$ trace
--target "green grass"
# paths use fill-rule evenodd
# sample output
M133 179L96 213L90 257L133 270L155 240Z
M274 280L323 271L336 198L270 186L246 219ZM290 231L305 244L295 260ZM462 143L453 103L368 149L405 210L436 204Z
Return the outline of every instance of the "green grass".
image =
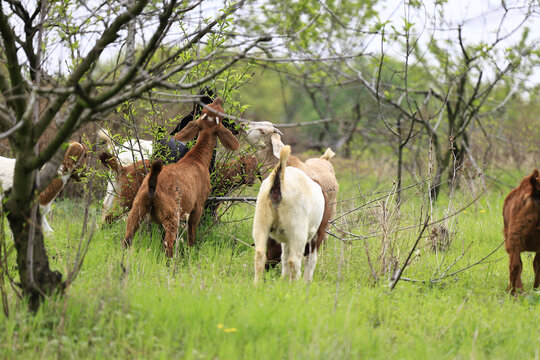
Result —
M484 262L436 283L400 281L394 291L389 290L387 272L382 265L382 236L345 243L330 236L321 253L312 285L280 280L279 268L267 273L262 286L253 286L253 250L233 238L250 244L253 206L234 205L226 214L223 223L212 227L201 226L197 246L185 250L174 260L165 259L157 227L142 226L131 249L121 248L125 221L96 230L81 272L63 297L49 299L35 315L28 314L24 303L9 293L10 317L0 320L0 356L6 358L119 358L259 359L458 358L515 359L540 357L540 293L532 291L532 255L523 255L525 293L515 298L506 293L508 275L506 254L502 248ZM427 237L421 240L419 250L402 276L410 279L425 280L438 277L455 261L448 274L479 261L502 242L502 202L507 189L492 188L482 199L448 222L453 242L448 253L430 252ZM57 203L51 223L56 233L46 240L53 267L65 273L71 268L78 245L83 209L79 202ZM341 184L341 200L350 199L367 192L391 187L391 179L369 177L362 169L352 172L343 167L338 176ZM348 231L362 236L381 232L380 206L371 207L352 212L338 225ZM419 223L420 211L427 212L421 194L409 191L405 205L384 226L393 229ZM389 236L394 250L387 252L388 261L401 266L418 233L417 227ZM452 199L441 199L435 212L437 218L443 217L451 202L456 210L471 199L465 184ZM357 199L341 203L341 211L364 204L369 199ZM393 201L386 205L393 210ZM371 267L366 258L369 251Z

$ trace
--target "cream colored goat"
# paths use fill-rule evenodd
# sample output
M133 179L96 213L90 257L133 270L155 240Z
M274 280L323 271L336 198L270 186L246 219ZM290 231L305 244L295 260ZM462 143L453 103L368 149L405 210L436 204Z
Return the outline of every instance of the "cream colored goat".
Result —
M312 279L317 260L317 250L324 237L325 230L329 217L329 209L326 197L320 186L302 171L293 167L285 167L291 150L289 145L282 147L279 155L280 159L276 167L262 184L257 199L253 228L253 236L255 244L255 256L254 260L255 274L254 282L261 280L266 261L266 252L267 240L271 237L281 244L282 276L294 280L300 278L302 256L307 249L306 268L304 272L304 280L308 282Z
M245 140L256 149L255 155L260 165L260 172L264 178L268 176L269 170L275 167L279 160L279 156L281 149L285 146L280 138L282 134L271 122L264 121L262 122L248 122L246 126L242 129ZM333 167L330 160L335 154L329 147L321 157L308 159L304 162L295 156L289 156L286 166L292 166L301 170L321 186L326 196L330 209L331 219L335 216L337 209L337 197L339 186ZM268 243L267 262L268 267L273 266L279 262L281 253L281 247L274 239L270 238ZM324 238L326 238L326 233L324 233Z
M282 134L271 122L265 121L260 122L248 122L242 130L245 140L256 149L255 155L260 165L260 174L265 178L269 175L269 170L274 168L278 162L281 149L285 146L280 138ZM318 158L310 158L304 162L295 156L290 156L287 162L287 166L292 166L301 170L305 173L312 179L319 183L327 195L331 208L332 217L336 212L336 203L339 186L333 167L330 160L335 154L329 147L324 154Z

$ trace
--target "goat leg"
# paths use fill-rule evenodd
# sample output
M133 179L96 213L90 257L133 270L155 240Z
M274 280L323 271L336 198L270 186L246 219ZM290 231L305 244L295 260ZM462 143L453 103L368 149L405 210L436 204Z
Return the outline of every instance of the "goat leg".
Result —
M188 223L188 244L189 246L193 246L195 242L196 234L197 227L200 221L203 211L203 207L201 206L195 206L195 209L189 214Z
M522 263L520 256L520 252L518 248L512 248L509 254L510 261L509 262L509 279L510 283L508 289L512 295L516 295L516 291L523 290L523 286L521 281Z
M253 235L255 243L254 271L255 269L254 283L257 284L262 278L266 261L266 250L268 235L268 229L255 223L253 231Z
M534 288L538 288L540 285L540 252L537 252L534 258L533 263L533 268L535 273Z

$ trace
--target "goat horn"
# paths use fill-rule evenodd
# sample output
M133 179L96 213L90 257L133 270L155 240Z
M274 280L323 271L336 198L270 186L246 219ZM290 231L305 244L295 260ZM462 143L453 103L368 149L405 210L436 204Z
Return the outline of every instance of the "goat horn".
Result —
M275 128L274 129L274 133L276 133L280 135L281 136L283 136L283 134L279 129Z

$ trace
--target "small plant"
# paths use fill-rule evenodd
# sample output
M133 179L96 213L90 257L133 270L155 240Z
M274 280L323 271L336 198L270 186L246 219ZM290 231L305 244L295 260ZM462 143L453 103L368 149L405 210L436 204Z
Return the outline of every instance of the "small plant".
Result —
M429 246L432 252L446 252L450 247L451 241L452 243L451 235L450 231L443 225L436 225L432 227L432 228L428 238L429 240Z

